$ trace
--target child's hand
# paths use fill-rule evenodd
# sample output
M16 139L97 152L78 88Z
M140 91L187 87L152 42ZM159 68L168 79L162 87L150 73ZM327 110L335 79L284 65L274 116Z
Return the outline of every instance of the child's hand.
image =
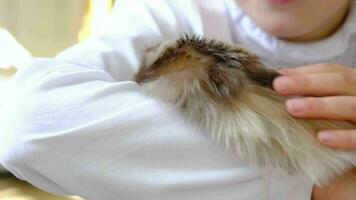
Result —
M286 96L303 96L298 98L289 99L286 104L286 108L289 113L296 117L309 118L316 118L340 120L347 120L356 123L356 69L333 64L317 64L313 65L289 69L283 69L279 71L283 76L278 77L274 80L273 85L274 89L279 93ZM321 143L331 147L356 149L356 130L325 130L318 133L318 138Z
M312 196L312 200L350 200L355 199L356 195L356 168L354 168L354 169L347 173L342 176L338 177L334 180L328 185L324 186L315 186L313 190Z

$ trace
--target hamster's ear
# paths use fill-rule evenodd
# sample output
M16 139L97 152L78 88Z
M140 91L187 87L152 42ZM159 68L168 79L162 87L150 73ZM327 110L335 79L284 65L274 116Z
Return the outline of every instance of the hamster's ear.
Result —
M206 71L207 75L205 79L200 81L203 88L213 99L221 101L222 100L231 100L238 96L241 91L243 87L244 79L240 71L232 68L221 66L223 64L212 64Z
M265 68L261 63L260 65L250 66L252 67L247 67L245 72L248 77L255 83L261 86L266 87L272 89L272 84L274 79L278 76L280 76L280 75L276 70L270 69Z
M151 80L154 76L155 75L153 71L148 69L142 69L135 75L134 80L135 82L139 83L143 83Z
M250 82L251 82L258 85L269 88L272 88L272 84L273 80L280 74L275 70L266 68L257 55L240 46L236 46L235 49L235 54L231 54L234 59L233 63L232 61L228 62L228 63L231 67L235 67L238 68L244 72L244 77L248 78Z

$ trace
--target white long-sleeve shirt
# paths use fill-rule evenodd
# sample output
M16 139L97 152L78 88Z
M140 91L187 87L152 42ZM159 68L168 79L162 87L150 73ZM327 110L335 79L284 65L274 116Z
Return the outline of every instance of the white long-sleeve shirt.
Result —
M322 62L332 62L350 66L356 66L356 19L355 4L346 22L340 30L328 39L306 44L294 44L279 40L259 29L237 6L234 0L127 0L118 2L110 21L105 27L107 34L92 38L69 49L52 59L34 59L30 65L20 70L14 77L0 114L0 161L4 166L18 177L27 181L38 187L53 193L69 195L79 195L89 200L114 200L118 199L173 200L248 200L252 199L281 200L305 200L310 199L313 183L303 175L278 176L275 172L259 170L242 162L238 157L221 146L210 141L203 132L199 131L176 110L145 95L137 84L131 80L138 68L143 49L157 42L176 38L182 33L201 34L229 42L237 42L247 46L259 55L268 67L293 66Z

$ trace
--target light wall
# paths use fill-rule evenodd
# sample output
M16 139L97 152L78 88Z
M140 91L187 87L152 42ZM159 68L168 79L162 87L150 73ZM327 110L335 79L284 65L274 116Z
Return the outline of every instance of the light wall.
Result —
M60 51L74 44L78 41L78 32L82 27L82 23L90 1L86 0L0 0L0 26L6 29L27 49L31 52L33 56L54 56Z

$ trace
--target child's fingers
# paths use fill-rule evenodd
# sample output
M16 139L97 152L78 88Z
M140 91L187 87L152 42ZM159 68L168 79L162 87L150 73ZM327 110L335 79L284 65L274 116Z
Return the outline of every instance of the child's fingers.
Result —
M283 95L296 96L301 96L306 95L315 96L338 95L356 95L356 75L352 74L341 73L337 73L323 73L307 75L303 76L299 75L281 76L276 78L273 82L273 88L279 93Z
M283 75L305 75L319 73L329 73L334 72L343 73L349 73L351 70L351 68L342 66L341 65L324 63L319 63L321 64L316 64L298 67L292 68L284 68L277 71Z
M333 120L348 120L356 123L356 97L350 96L334 96L332 97L317 97L299 98L289 99L286 104L286 108L289 113L295 117L308 118L330 119Z
M356 151L356 130L325 130L327 131L322 131L318 133L318 140L323 144L332 147L336 148L355 149Z

